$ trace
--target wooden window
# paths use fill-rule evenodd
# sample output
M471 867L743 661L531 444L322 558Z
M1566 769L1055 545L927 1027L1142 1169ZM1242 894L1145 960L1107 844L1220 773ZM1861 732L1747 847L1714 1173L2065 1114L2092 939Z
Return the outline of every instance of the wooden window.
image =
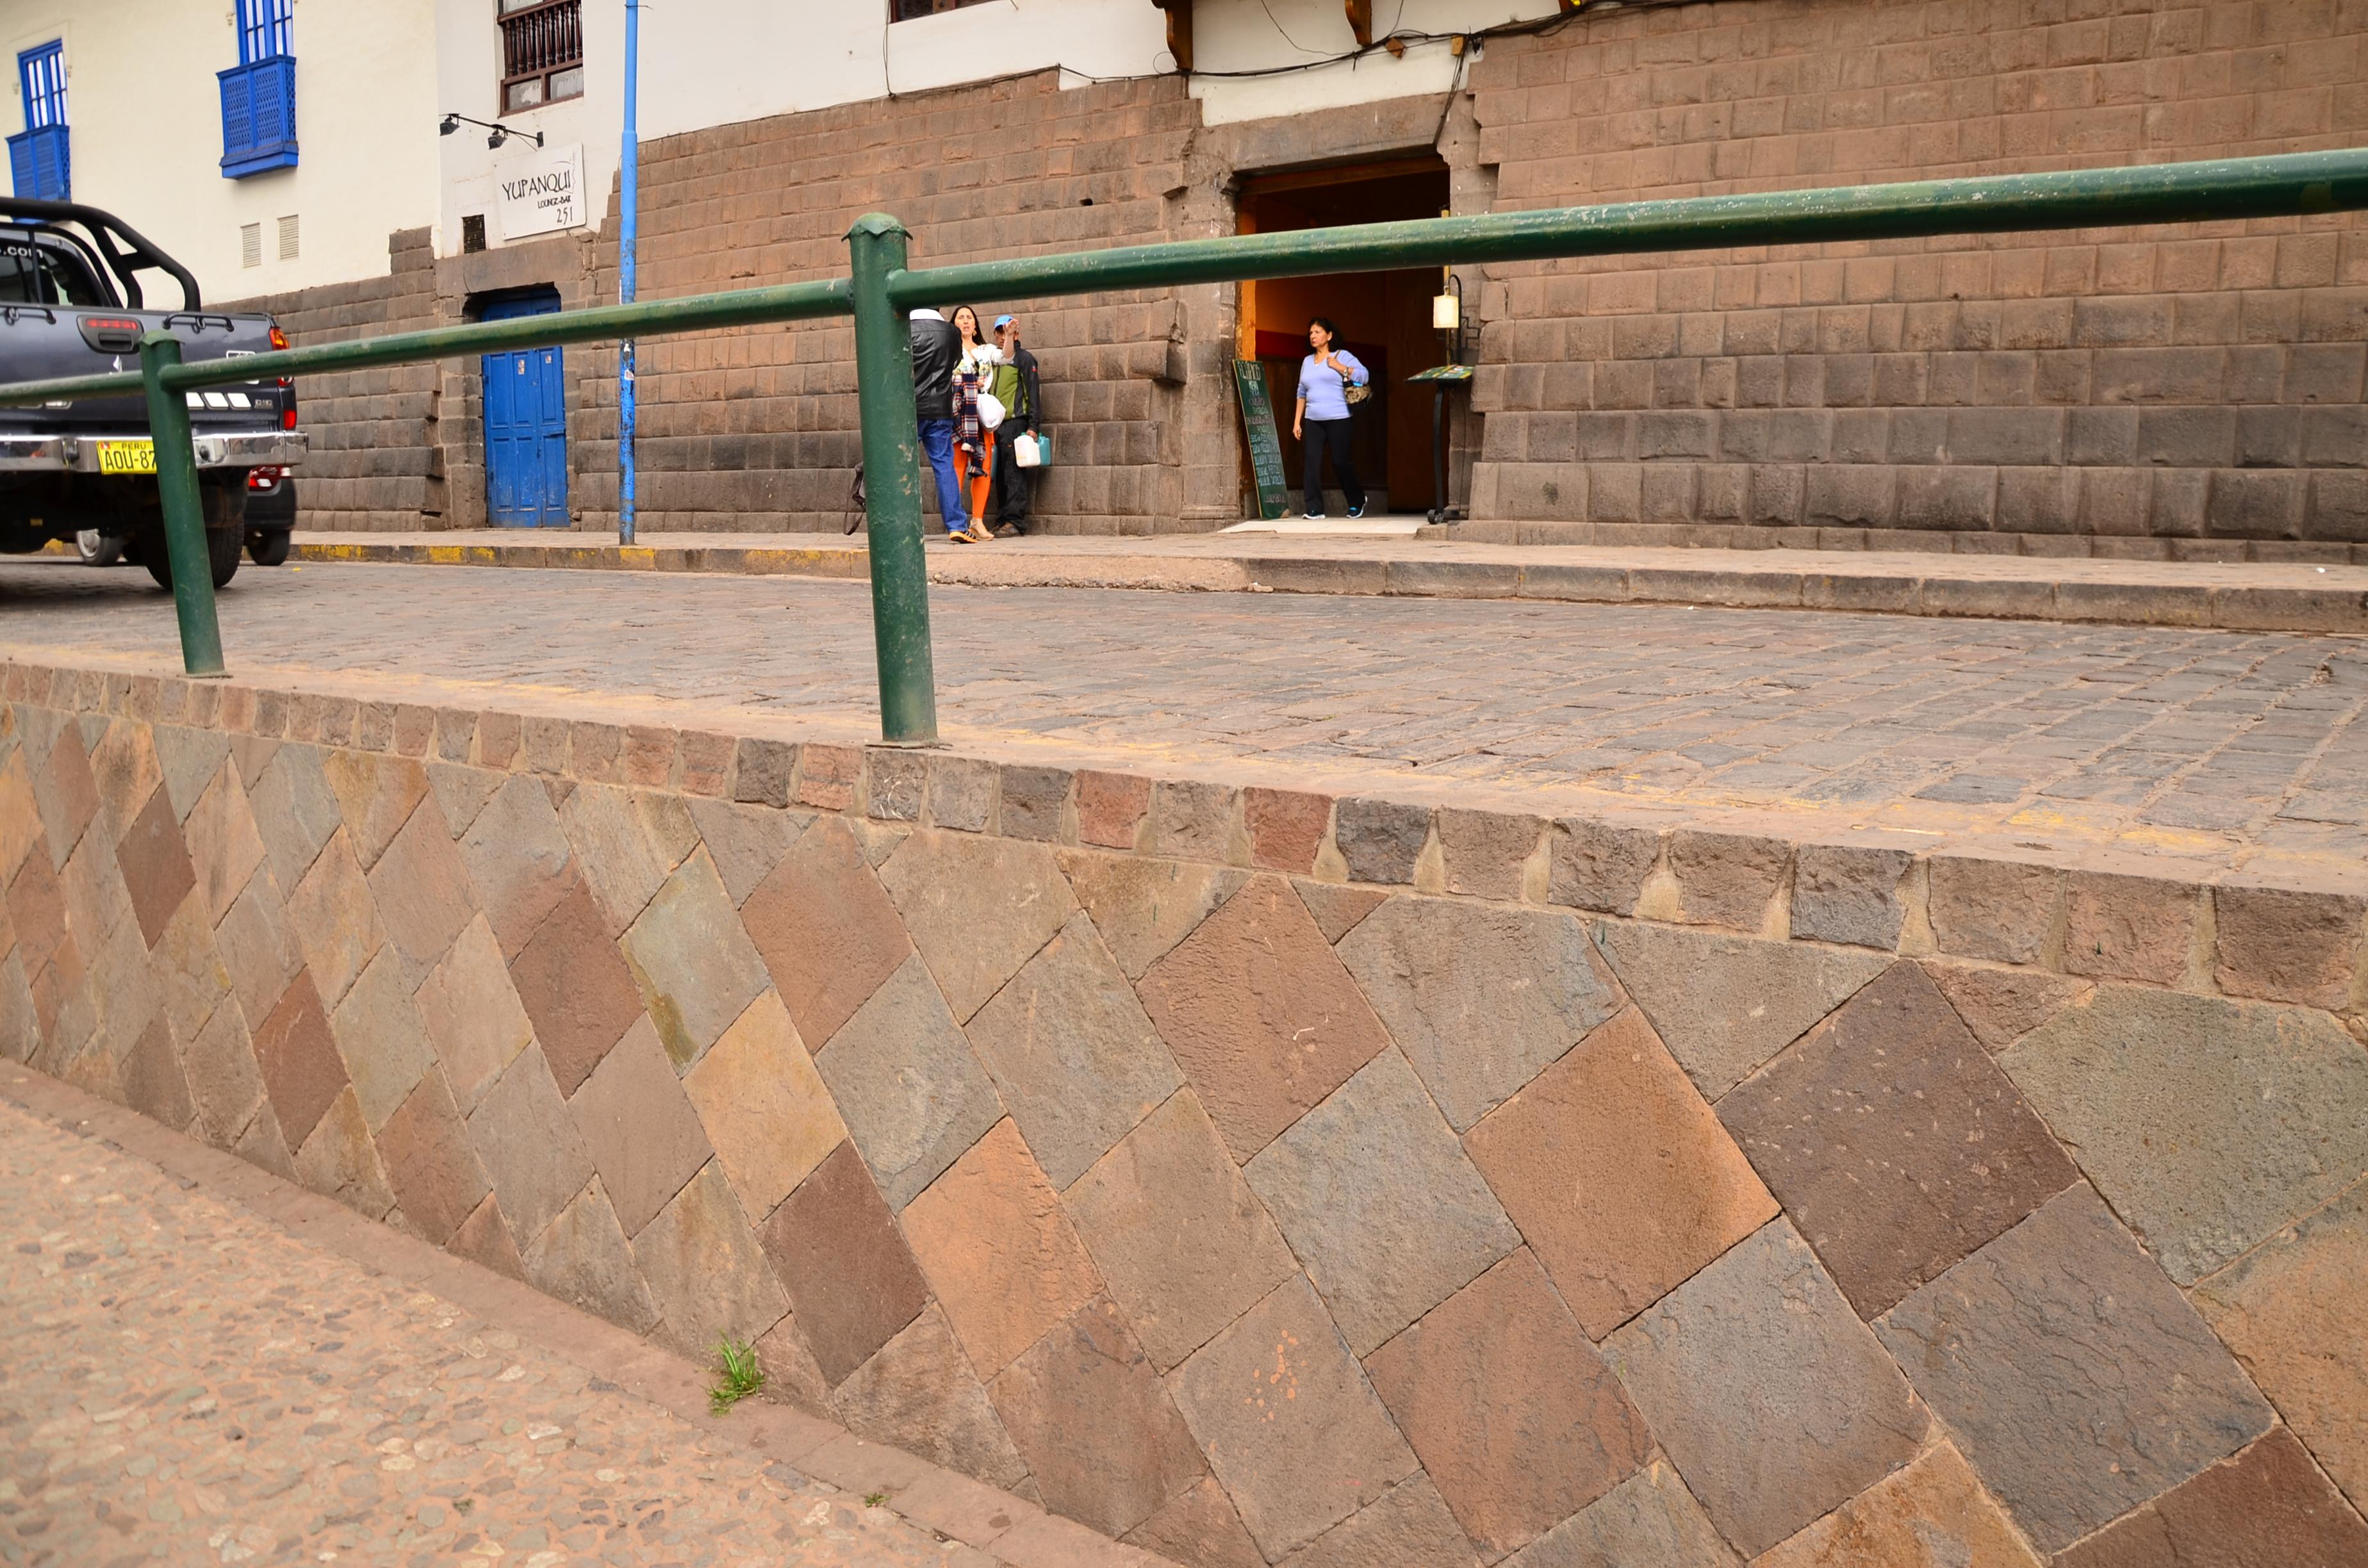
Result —
M250 64L278 57L292 55L292 0L237 0L236 16L239 29L241 64Z
M583 51L580 0L497 0L504 56L500 102L505 114L581 96L584 90Z

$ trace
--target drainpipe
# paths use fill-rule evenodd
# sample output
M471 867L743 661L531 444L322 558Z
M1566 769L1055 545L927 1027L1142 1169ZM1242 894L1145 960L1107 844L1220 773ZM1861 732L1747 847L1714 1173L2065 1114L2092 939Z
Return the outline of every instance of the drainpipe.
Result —
M637 100L638 95L638 37L641 0L625 0L626 17L621 162L620 259L620 303L630 304L635 301L637 288L638 179ZM630 336L620 342L619 393L620 425L620 490L619 539L621 545L632 545L635 540L636 472L635 446L636 426L635 343Z

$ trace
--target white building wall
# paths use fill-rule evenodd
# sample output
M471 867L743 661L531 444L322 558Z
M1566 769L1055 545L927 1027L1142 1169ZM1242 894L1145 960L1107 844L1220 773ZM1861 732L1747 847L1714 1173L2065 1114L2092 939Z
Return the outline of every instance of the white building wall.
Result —
M1201 102L1204 123L1216 124L1333 109L1399 97L1445 93L1459 83L1470 59L1460 62L1447 40L1455 34L1552 17L1558 0L1375 0L1373 29L1376 41L1392 32L1441 35L1438 42L1408 42L1402 57L1379 50L1345 61L1359 47L1339 0L1196 0L1192 95ZM1272 73L1240 77L1226 73Z
M25 126L15 54L55 38L64 40L74 198L110 210L193 269L209 300L228 300L388 274L388 235L435 222L438 179L434 138L434 12L430 0L301 0L293 15L300 165L233 180L223 177L218 71L239 63L232 0L0 0L9 97L0 119L12 134ZM299 218L298 256L283 262L278 256L278 221L290 214ZM262 224L262 264L241 266L240 228Z

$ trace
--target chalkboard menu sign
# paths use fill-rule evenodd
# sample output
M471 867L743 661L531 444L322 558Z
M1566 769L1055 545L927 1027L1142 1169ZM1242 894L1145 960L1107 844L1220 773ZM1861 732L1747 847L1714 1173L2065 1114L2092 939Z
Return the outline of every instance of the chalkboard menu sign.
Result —
M1290 490L1285 474L1279 435L1263 366L1256 359L1236 359L1234 366L1262 519L1270 520L1283 517L1289 509Z

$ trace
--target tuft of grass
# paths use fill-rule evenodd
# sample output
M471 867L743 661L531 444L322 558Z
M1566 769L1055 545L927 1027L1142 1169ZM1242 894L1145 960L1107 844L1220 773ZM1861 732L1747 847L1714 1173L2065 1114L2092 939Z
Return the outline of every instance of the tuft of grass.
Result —
M876 1508L884 1506L888 1499L888 1494L884 1492L874 1492L865 1494L863 1501L866 1508Z
M753 1346L723 1336L719 1341L720 1365L717 1382L709 1389L712 1413L720 1415L728 1413L737 1403L760 1392L766 1380Z

